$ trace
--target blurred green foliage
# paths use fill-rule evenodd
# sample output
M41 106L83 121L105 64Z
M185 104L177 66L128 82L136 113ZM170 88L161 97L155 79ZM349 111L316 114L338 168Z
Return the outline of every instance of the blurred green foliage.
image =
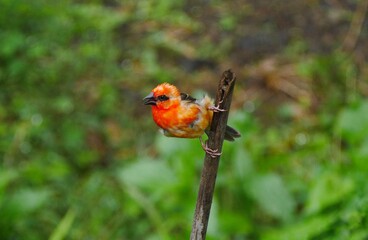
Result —
M203 156L198 140L166 138L158 134L146 107L140 101L159 81L174 81L179 87L214 89L222 67L237 66L238 82L230 124L242 133L242 138L233 143L225 143L216 188L208 232L208 239L368 239L368 185L366 178L368 167L368 104L366 87L368 66L342 50L314 51L313 35L302 40L300 30L291 31L289 46L285 49L271 44L284 41L271 32L282 32L283 16L276 11L277 18L269 21L269 7L277 8L280 12L293 13L305 7L302 2L294 5L266 5L236 1L202 1L195 6L192 2L159 0L126 1L100 0L88 1L0 0L0 239L189 239ZM258 75L249 70L258 64L256 60L277 54L293 63L300 81L307 82L309 94L290 99L268 103L260 98L243 103L244 89L253 89L252 83L243 81ZM269 77L260 66L264 91L276 92L280 95L294 96L283 88L282 68L277 68ZM255 35L255 39L247 40L245 31ZM307 13L317 3L308 3ZM245 24L253 16L253 27ZM271 45L271 50L260 47L259 42L265 46ZM247 54L252 54L254 61L250 61ZM336 47L337 43L331 42L330 47Z

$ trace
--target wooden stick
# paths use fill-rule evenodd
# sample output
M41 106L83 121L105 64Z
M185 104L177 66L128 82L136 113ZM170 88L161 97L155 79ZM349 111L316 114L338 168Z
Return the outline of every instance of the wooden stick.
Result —
M204 159L204 165L202 171L194 218L190 240L205 240L207 229L210 212L216 179L219 163L220 156L212 157L207 153ZM208 147L212 149L216 149L220 152L222 151L222 147L231 103L232 99L232 95L236 78L234 73L229 69L223 73L223 74L218 87L215 105L222 109L227 110L222 112L215 112L213 116L212 122L208 136Z

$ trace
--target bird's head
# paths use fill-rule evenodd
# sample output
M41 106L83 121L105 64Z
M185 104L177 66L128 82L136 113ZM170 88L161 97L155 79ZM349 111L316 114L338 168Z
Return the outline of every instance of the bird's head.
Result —
M160 109L167 109L174 106L179 104L180 102L180 93L178 89L173 85L166 83L164 83L159 85L151 91L151 93L143 99L145 105L151 105Z

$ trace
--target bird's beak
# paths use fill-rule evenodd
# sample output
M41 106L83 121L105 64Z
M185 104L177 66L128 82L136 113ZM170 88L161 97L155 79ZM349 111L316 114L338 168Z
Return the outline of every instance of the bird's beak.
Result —
M156 99L153 95L152 91L150 94L143 99L145 105L156 105L157 100Z

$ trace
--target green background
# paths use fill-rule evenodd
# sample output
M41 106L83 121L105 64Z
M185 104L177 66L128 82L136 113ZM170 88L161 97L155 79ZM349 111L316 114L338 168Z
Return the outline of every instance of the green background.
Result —
M368 233L368 80L368 40L367 1L344 0L338 1L242 1L126 0L122 1L106 0L83 1L73 0L0 0L0 239L10 240L67 239L189 239L204 154L198 140L166 138L159 134L148 107L143 105L142 100L158 83L167 82L175 84L183 91L199 96L206 92L213 96L222 72L230 67L238 78L228 123L241 132L243 138L224 144L208 231L208 239L300 239L368 239Z

